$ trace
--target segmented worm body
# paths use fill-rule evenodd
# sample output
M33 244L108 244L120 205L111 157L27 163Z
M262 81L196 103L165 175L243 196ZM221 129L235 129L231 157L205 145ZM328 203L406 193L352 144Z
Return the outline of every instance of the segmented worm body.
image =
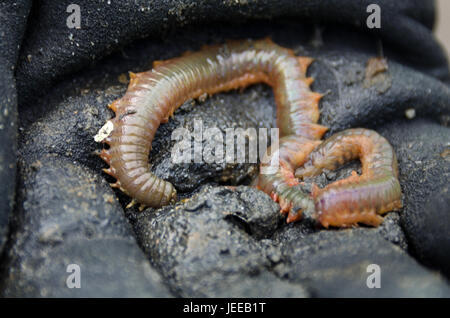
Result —
M199 51L168 60L155 62L152 70L136 74L130 73L130 83L124 96L108 106L117 114L113 119L109 120L96 136L96 140L107 143L110 149L103 149L100 156L110 167L104 171L118 180L110 186L118 188L133 198L131 205L140 202L141 206L160 207L176 200L176 191L172 184L150 173L149 156L152 141L160 124L168 121L176 109L187 100L239 88L262 82L273 88L277 110L277 124L281 138L278 147L270 147L263 162L270 162L275 157L279 158L279 164L270 173L260 173L255 185L280 203L282 213L288 213L288 222L299 219L303 209L315 209L319 211L319 220L325 225L345 225L359 221L376 225L380 219L371 220L367 217L349 217L356 211L372 215L370 211L381 213L398 206L397 201L399 187L390 176L396 175L395 155L389 145L373 136L366 136L364 132L358 135L360 143L352 141L355 135L342 133L318 146L327 128L318 124L319 114L318 105L322 95L311 91L309 87L313 80L305 75L312 58L295 56L292 50L278 46L269 39L254 41L235 41L222 45L208 46ZM313 190L313 197L297 188L298 180L294 173L295 169L307 162L303 170L296 170L302 178L341 162L341 158L350 159L359 156L363 162L363 175L359 178L353 177L332 184L322 190ZM383 164L389 160L383 156L390 152L391 175ZM382 207L371 199L380 197L384 200ZM267 167L262 163L261 170ZM101 130L105 135L99 137Z
M279 203L283 214L288 213L287 222L289 223L297 220L301 218L301 211L307 209L314 209L314 205L309 195L296 187L299 183L297 178L294 175L295 168L303 164L307 159L309 154L316 146L320 144L320 140L312 140L296 135L291 135L280 138L278 147L271 146L267 151L260 169L260 174L255 182L257 187L261 190L269 194L274 201ZM271 161L275 156L278 160L274 163Z
M305 76L306 70L312 60L308 58L296 57L292 50L281 47L266 39L257 41L237 41L218 46L205 47L200 51L154 64L154 68L150 71L131 75L131 80L125 95L108 106L115 112L116 116L107 123L112 131L102 141L109 145L109 149L104 149L99 156L111 166L103 171L118 179L112 186L119 188L137 202L146 206L159 207L167 204L175 199L176 191L172 184L157 177L151 173L148 158L153 138L160 123L166 122L176 109L186 101L201 96L243 87L260 82L266 83L273 87L277 107L277 122L281 135L298 135L313 139L320 139L326 128L315 123L319 117L318 105L321 95L310 91L309 86L312 80Z
M334 135L325 141L312 151L306 163L295 171L295 176L301 178L314 176L320 174L324 169L333 170L339 166L351 160L360 159L363 173L359 176L354 170L351 177L332 183L321 189L314 185L312 194L318 219L324 227L333 226L349 226L359 223L363 223L375 226L380 224L383 220L379 215L402 207L401 188L398 179L398 172L396 155L388 141L374 131L366 129L356 128L358 129L349 129Z

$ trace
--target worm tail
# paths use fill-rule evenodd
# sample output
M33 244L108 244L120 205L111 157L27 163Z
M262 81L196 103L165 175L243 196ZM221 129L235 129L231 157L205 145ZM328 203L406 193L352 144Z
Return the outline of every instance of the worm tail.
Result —
M366 129L356 128L358 129L349 129L336 134L326 140L311 153L306 163L295 172L296 177L303 178L318 175L325 169L332 170L353 159L360 159L362 166L362 174L358 175L355 171L348 178L334 182L320 190L316 185L313 189L312 194L318 219L326 228L330 225L343 227L363 223L375 226L381 223L382 219L379 215L402 207L402 195L399 180L398 182L397 160L392 147L387 140L374 131Z

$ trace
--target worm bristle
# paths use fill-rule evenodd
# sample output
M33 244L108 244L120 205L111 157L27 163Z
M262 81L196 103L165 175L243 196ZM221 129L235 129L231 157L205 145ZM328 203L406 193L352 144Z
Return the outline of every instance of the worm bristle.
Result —
M115 112L117 111L117 107L116 103L117 105L117 101L118 100L114 101L107 106L113 111Z
M127 204L126 209L128 209L132 207L138 203L134 198Z
M324 95L320 93L315 92L311 92L309 98L311 98L316 105L318 105L320 101L323 97Z
M295 209L294 207L290 207L292 208L289 210L288 216L286 219L286 223L290 223L298 221L302 218L302 210L300 209Z
M297 128L296 133L298 136L302 136L313 140L320 140L325 133L328 129L328 127L322 125L311 123L303 123L305 124L301 124L301 126Z
M312 77L306 77L303 81L309 86L314 82L314 78Z
M105 168L101 169L104 170L102 171L109 175L113 177L116 177L114 172L111 168L111 167L109 168Z
M137 76L137 74L131 71L129 71L129 75L130 79L131 80L135 79Z
M111 154L107 151L109 150L103 149L102 150L99 155L101 159L102 159L108 164L110 164Z
M301 69L301 70L303 74L306 74L308 67L314 62L314 58L309 57L305 57L301 56L296 58L298 59Z
M114 182L116 183L110 183L110 186L113 188L119 188L120 190L121 186L119 181Z
M152 65L154 69L155 68L166 64L171 60L155 60Z

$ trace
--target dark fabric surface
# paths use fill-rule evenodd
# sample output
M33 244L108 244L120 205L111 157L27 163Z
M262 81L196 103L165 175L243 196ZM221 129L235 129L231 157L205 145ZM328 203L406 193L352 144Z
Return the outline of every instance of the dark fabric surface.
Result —
M160 280L177 296L222 296L245 295L274 297L317 296L450 296L448 281L435 270L449 276L448 234L450 215L444 208L448 200L450 96L448 64L444 53L432 35L435 13L434 1L403 0L214 1L80 0L81 29L71 29L66 26L68 0L0 1L0 83L0 190L3 195L0 199L0 248L4 245L0 263L0 294L11 296L168 296ZM105 106L123 94L127 86L127 73L149 70L153 61L178 56L188 50L198 50L203 44L222 43L228 39L261 38L266 36L302 55L315 57L308 74L316 79L311 89L326 95L321 102L321 123L331 128L326 136L350 127L366 127L376 130L390 141L398 156L405 208L398 213L390 213L381 227L328 231L316 227L308 215L299 223L286 226L267 196L245 185L233 193L219 186L223 184L247 185L257 171L257 165L246 164L229 167L202 164L174 166L170 160L172 131L179 127L191 128L195 119L202 119L206 127L274 127L275 117L273 96L269 87L258 85L244 90L212 96L202 103L189 101L157 132L151 155L152 171L176 185L182 199L196 195L191 203L183 202L156 211L149 209L142 213L125 208L128 197L107 187L101 169L106 165L93 153L101 148L92 138L112 113ZM91 266L89 289L74 293L60 288L66 274L60 268L71 261ZM390 284L378 291L367 290L364 279L366 265L377 261L386 271ZM368 83L365 77L367 61L379 54L380 43L390 68ZM367 5L377 2L381 8L381 29L371 30L366 27ZM324 183L349 174L350 167L321 179ZM107 285L110 275L118 277L117 286ZM108 271L97 275L103 264L108 264ZM413 109L415 118L405 118ZM145 252L147 260L143 260L139 247ZM272 286L263 292L260 286ZM121 267L131 268L122 274Z
M443 79L448 79L448 69L444 53L430 34L434 19L434 8L433 1L419 1L415 0L399 1L343 0L289 1L224 1L218 0L205 2L184 0L180 1L115 1L85 0L76 2L81 6L81 30L66 28L66 7L73 2L69 0L59 1L44 0L35 2L30 22L33 27L28 30L17 73L19 96L29 103L36 93L41 93L63 76L80 69L90 63L139 38L148 37L159 39L171 31L175 31L190 25L202 23L210 23L218 25L225 22L238 23L258 19L282 19L292 16L296 21L305 20L327 23L341 23L355 27L364 32L374 33L388 43L396 46L403 59L431 75ZM379 3L382 14L382 28L369 30L366 25L366 7L372 3Z
M29 1L0 1L0 112L0 181L0 193L2 194L0 198L0 251L5 243L9 215L12 210L14 202L16 171L17 149L18 118L17 107L16 81L14 75L16 67L16 62L19 55L19 50L26 27L27 17L31 7L31 0Z

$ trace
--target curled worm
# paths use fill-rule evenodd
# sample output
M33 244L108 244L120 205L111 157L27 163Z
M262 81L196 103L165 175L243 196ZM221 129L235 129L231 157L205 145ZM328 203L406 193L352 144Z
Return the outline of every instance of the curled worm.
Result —
M314 185L312 194L318 219L323 226L349 226L360 223L376 226L380 224L383 220L379 215L402 207L402 195L398 177L397 159L395 153L387 140L372 130L357 128L359 129L349 129L336 134L326 140L311 152L306 163L295 171L295 177L303 178L318 175L325 169L332 170L348 161L359 158L362 166L362 174L358 175L354 170L351 177L329 184L323 190Z
M292 50L278 46L268 39L256 41L236 41L221 45L205 47L199 51L168 60L155 62L152 70L136 74L130 73L130 83L124 96L108 106L117 114L100 131L95 140L109 144L109 149L103 149L100 156L110 166L105 172L118 180L112 185L133 198L130 204L139 203L143 206L160 207L176 200L176 191L172 184L151 174L148 159L152 141L160 124L167 121L177 108L187 100L247 86L262 82L273 87L277 110L277 124L281 138L278 147L270 147L264 162L271 161L275 155L280 159L274 171L260 174L255 185L280 203L282 213L288 213L287 222L298 220L303 209L314 209L322 225L348 226L360 222L377 226L382 220L379 214L402 207L401 192L397 177L397 164L394 152L388 142L373 131L358 129L347 130L333 136L321 144L320 140L327 128L318 124L319 114L318 105L322 95L308 89L313 79L306 77L306 70L313 59L295 56ZM360 157L363 170L361 177L354 174L349 178L331 184L323 189L313 188L312 197L297 188L298 179L318 174L324 169L333 169L344 162Z
M103 160L109 164L109 168L103 170L118 180L112 186L118 188L133 198L132 204L137 202L144 206L159 207L171 203L176 197L176 191L172 184L151 174L148 158L153 138L160 123L166 122L178 107L190 99L238 88L261 82L265 83L273 87L277 109L277 122L281 136L294 135L313 140L319 140L327 128L316 124L319 117L318 105L321 95L310 91L309 86L313 80L305 76L306 70L312 59L295 56L292 50L278 46L269 39L255 41L236 41L221 45L204 47L202 50L179 57L154 63L154 68L149 71L131 75L130 83L124 96L108 105L117 115L106 124L109 133L106 137L97 139L109 144L109 149L103 149L100 155Z

